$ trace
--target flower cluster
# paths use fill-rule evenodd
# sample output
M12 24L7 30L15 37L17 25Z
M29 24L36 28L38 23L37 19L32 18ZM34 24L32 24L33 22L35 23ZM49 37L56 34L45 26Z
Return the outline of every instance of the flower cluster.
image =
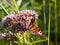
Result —
M35 11L29 10L23 10L19 12L19 18L18 16L19 19L17 20L22 20L21 23L23 23L25 29L29 29L29 24L32 23L30 22L34 20L34 22L36 18L37 20L38 16L37 13Z
M22 18L26 19L25 15L26 17L26 15L31 17L28 19L34 19L32 18L38 19L38 15L35 11L31 10L23 10L21 11L20 11L19 15L23 15L24 17Z
M9 15L5 16L2 20L2 25L5 29L6 28L10 26L14 23L15 20L16 22L16 15L14 14Z
M13 36L13 33L9 31L8 32L2 33L0 35L0 40L5 38L7 38L5 39L10 38L10 36Z
M31 22L31 20L34 20L38 18L38 16L36 12L31 10L23 10L21 11L17 14L12 14L5 16L2 20L2 26L5 28L9 28L7 29L11 28L11 30L19 31L20 30L28 30L29 29L29 25Z
M6 37L6 34L4 33L5 34L0 34L0 39L4 39L2 38Z

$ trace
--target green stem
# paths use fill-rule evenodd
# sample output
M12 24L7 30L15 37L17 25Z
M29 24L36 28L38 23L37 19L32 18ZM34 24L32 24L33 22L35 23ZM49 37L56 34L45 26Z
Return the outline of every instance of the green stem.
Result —
M56 7L57 9L57 4L56 0L55 1L55 41L56 39L55 44L57 45L57 10Z
M51 11L50 0L49 1L49 16L48 27L48 45L50 45L50 22L51 12L50 14Z
M32 45L36 43L43 42L49 40L47 39L49 38L44 35L40 36L45 39L42 40L38 40L30 43ZM51 45L53 45L53 44L50 40Z
M43 0L43 9L44 21L44 25L45 35L46 33L46 19L45 8L45 0Z
M21 35L17 35L15 32L14 35L19 41L19 44L23 45L23 43L21 39L23 38L19 36Z
M19 9L15 0L13 0L13 2L17 12L19 11Z
M44 40L40 40L32 42L31 44L42 42L47 41L46 39Z

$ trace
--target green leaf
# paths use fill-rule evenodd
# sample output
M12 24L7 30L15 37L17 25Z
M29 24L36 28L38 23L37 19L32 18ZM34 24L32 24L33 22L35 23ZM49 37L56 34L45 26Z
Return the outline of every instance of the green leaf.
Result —
M15 0L12 0L17 12L19 11L19 6L18 8L17 4Z
M20 9L21 10L26 8L29 4L29 2L27 2L23 5L22 6Z
M13 41L13 42L18 44L20 42L16 41Z
M7 13L5 14L10 14L8 12L2 4L0 3L1 8Z
M17 5L19 8L22 2L22 0L18 0L17 3Z
M47 41L47 39L43 40L38 40L30 43L32 44L42 42Z

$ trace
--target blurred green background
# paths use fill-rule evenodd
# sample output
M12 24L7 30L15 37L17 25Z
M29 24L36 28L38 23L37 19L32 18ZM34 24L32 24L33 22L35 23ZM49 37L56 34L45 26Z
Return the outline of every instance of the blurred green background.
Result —
M9 13L10 14L16 12L17 14L17 11L27 9L35 10L38 14L39 16L37 22L39 27L43 33L44 34L45 34L54 45L60 45L60 20L59 22L60 18L60 0L0 0L0 33L3 33L4 31L1 25L2 18L8 14ZM48 42L42 42L44 43L40 45L49 45L48 44ZM39 45L41 44L37 44L35 45ZM1 41L0 40L0 42L1 42ZM46 43L47 44L45 44L45 43Z

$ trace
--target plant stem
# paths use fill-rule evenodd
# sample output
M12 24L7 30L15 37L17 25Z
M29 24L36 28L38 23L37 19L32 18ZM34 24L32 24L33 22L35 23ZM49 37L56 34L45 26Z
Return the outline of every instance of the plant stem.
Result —
M14 35L19 41L19 44L23 45L20 35L17 35L15 32Z
M13 0L13 2L17 12L19 11L19 9L15 0Z
M46 30L46 14L45 10L46 2L45 4L46 0L43 0L43 10L44 22L44 29L45 35L47 35ZM42 44L47 45L47 43L45 42Z
M46 19L45 8L45 0L43 0L43 9L44 21L44 31L46 31ZM45 33L46 35L46 32Z
M55 0L55 44L57 45L57 2L56 1L58 0Z
M51 12L50 0L49 1L49 16L48 27L48 45L50 45L50 24Z

